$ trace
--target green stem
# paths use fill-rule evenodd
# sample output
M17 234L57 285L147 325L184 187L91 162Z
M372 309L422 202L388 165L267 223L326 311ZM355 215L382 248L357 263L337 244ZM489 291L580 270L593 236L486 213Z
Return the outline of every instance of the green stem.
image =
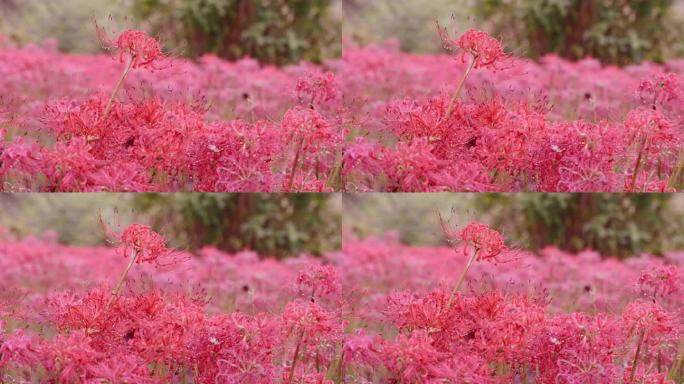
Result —
M635 187L636 185L636 181L638 176L638 172L640 168L643 152L646 143L646 139L644 136L644 138L640 144L639 150L632 176L632 179L630 185L630 192L634 192Z
M635 381L634 380L636 374L637 366L639 360L641 348L645 335L645 329L643 329L640 335L632 365L632 370L630 375L630 379L629 383L631 384Z
M293 186L294 180L299 162L300 155L304 142L304 138L302 137L298 143L296 149L295 156L291 167L291 171L289 176L289 180L287 192L291 192Z
M343 370L344 368L343 363L344 355L344 351L342 351L340 355L339 361L338 364L338 375L337 379L336 384L340 384L343 383L344 379L344 374Z
M453 110L454 105L456 101L460 96L462 90L465 84L467 78L472 70L477 59L476 55L471 57L471 61L465 73L460 82L458 87L451 100L448 106L447 111L445 116L448 118Z
M342 190L343 186L342 180L343 157L338 153L336 159L335 164L327 178L326 182L326 186L332 188L336 190Z
M299 355L300 348L304 335L304 330L302 330L298 338L297 344L295 350L291 367L288 379L288 384L290 384L293 382L294 374Z
M458 280L456 285L452 291L449 300L447 304L447 310L450 309L454 299L462 284L469 269L472 265L476 259L479 249L475 247L475 250L470 258L467 263Z
M122 274L117 285L110 298L107 305L107 310L110 310L124 283L126 279L128 273L134 264L137 258L138 254L136 250L132 250L130 260L126 268Z
M527 368L525 364L523 364L522 367L522 371L521 376L522 384L528 384L528 377Z
M112 104L124 82L125 79L132 67L135 57L134 55L131 55L128 60L125 68L115 87L113 92L106 106L104 115L103 119L107 118L111 110Z
M670 176L668 182L668 187L673 188L676 186L681 174L682 168L684 168L684 152L680 152L678 159L677 165Z

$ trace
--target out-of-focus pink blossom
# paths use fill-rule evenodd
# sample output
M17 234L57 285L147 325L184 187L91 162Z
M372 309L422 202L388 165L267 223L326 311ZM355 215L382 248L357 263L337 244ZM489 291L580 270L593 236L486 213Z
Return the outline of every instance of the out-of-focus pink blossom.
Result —
M297 279L297 284L300 290L306 287L309 291L311 297L324 296L339 292L341 288L340 276L335 267L330 265L316 267L315 269L311 270L301 271Z
M300 102L306 102L311 105L315 105L322 102L330 101L338 97L340 92L339 85L334 74L330 72L319 74L312 73L301 79L297 82L296 89L297 96Z
M679 97L680 92L679 77L673 73L663 73L653 77L652 79L643 80L640 84L638 89L642 102L650 102L654 106L658 103L673 101Z
M665 310L655 303L643 301L635 301L628 305L623 314L623 318L625 327L624 331L632 335L637 335L643 332L648 336L653 337L661 336L669 332L673 329L672 318Z
M665 296L673 294L680 291L682 282L682 278L678 267L673 265L668 265L650 270L644 271L639 278L638 283L641 291L655 298L659 296Z

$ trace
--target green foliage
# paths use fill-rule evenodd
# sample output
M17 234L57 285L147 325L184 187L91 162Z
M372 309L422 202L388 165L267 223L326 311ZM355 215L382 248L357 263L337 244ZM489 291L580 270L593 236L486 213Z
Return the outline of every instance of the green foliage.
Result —
M133 8L134 14L149 24L151 32L159 34L169 46L180 47L185 54L195 56L205 53L213 53L224 58L233 59L241 58L247 55L268 63L283 64L297 61L303 59L315 62L340 53L340 22L335 20L331 12L332 0L139 0L134 3Z
M510 45L517 46L525 53L533 57L553 52L570 59L578 59L588 56L597 58L604 62L622 65L645 60L661 61L668 56L681 53L682 43L681 35L684 30L679 22L673 18L673 0L502 0L483 0L476 3L475 11L479 18L486 19L493 23L493 32L502 36Z
M59 242L66 244L91 245L103 245L107 242L99 222L101 216L106 222L115 223L123 227L135 221L145 221L135 216L134 212L128 209L132 194L120 193L86 193L82 194L60 193L1 193L0 198L0 226L8 230L12 234L21 238L28 236L40 236L47 232L55 233ZM121 229L116 226L115 230Z
M100 45L96 36L93 21L97 19L103 22L109 18L124 21L126 17L126 8L123 0L52 0L48 1L40 0L1 0L0 5L0 33L9 37L21 44L42 42L48 39L55 39L58 43L61 50L69 52L96 52L100 50Z
M296 255L301 252L305 252L317 255L324 251L338 249L341 245L341 230L339 216L331 205L336 196L328 194L135 194L133 207L149 214L153 226L176 241L175 246L192 250L205 245L213 245L226 251L233 252L249 248L263 255L280 257Z
M363 238L370 236L383 236L389 231L395 232L402 243L417 245L430 245L447 243L439 224L439 215L449 219L452 225L458 226L467 224L469 218L468 210L477 194L465 193L377 193L363 194L344 194L344 204L343 227L348 230Z
M661 254L665 251L682 248L684 241L681 234L681 221L684 217L679 211L675 212L671 206L672 195L666 194L478 194L476 205L478 209L490 213L493 226L502 230L509 237L517 240L522 247L537 250L548 245L555 245L562 249L575 252L587 248L594 249L605 255L624 256L632 256L644 252Z
M508 48L518 55L536 58L547 53L556 53L569 59L579 59L590 55L606 63L627 64L646 60L661 61L668 58L679 57L684 53L684 27L681 15L684 5L674 0L435 0L428 1L415 0L344 0L345 10L344 35L364 44L381 42L395 38L399 40L402 49L411 52L436 52L442 50L435 32L434 21L438 20L445 25L451 24L456 30L462 32L469 28L482 29L502 38Z
M349 37L364 45L370 43L381 43L394 38L399 41L401 50L412 52L440 52L442 48L433 23L438 20L443 24L449 24L451 14L458 20L457 24L462 25L466 24L466 18L469 12L468 0L432 0L428 1L416 0L344 0L345 21L343 27L344 36Z
M345 195L343 224L345 228L363 237L395 231L403 243L413 245L425 245L448 244L440 224L439 215L453 228L459 228L471 221L484 222L501 231L512 245L534 251L550 245L573 252L589 248L597 250L602 254L623 257L637 256L642 252L661 254L668 251L684 249L684 196L676 194L552 194L518 193L507 194L493 193L438 193L434 194L369 194Z

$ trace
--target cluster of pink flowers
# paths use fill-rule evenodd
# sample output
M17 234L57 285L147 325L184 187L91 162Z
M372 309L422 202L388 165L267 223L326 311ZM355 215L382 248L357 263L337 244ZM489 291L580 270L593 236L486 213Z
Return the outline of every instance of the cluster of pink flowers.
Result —
M333 383L402 382L432 383L448 381L469 383L677 383L683 379L680 368L684 305L680 292L684 253L675 251L662 257L646 255L621 261L589 251L573 255L552 248L503 263L474 262L462 289L450 300L451 282L472 256L449 247L414 247L398 244L390 238L345 238L344 249L315 258L305 255L280 261L245 252L229 255L212 248L202 249L174 268L156 271L150 263L137 265L130 271L128 286L111 305L109 288L123 267L119 247L69 247L54 242L54 235L19 239L0 231L0 376L4 381L170 383L174 382ZM458 232L465 243L484 249L503 240L498 232L474 222ZM134 247L156 244L156 237L143 226L135 225L123 231ZM497 246L503 256L515 251Z
M342 99L336 76L324 67L305 63L280 69L261 65L249 59L231 63L207 55L196 62L174 58L163 52L160 42L141 31L128 30L113 40L98 28L101 41L119 60L112 60L104 55L65 55L43 47L0 47L0 86L3 90L0 120L0 183L5 191L275 191L332 191L341 189L342 150L347 126L340 110Z
M569 62L554 56L542 57L538 63L506 54L501 42L481 31L469 30L456 39L437 25L444 46L463 59L455 62L447 55L425 55L401 53L391 46L346 47L343 88L346 99L366 101L350 105L356 124L354 138L345 149L345 174L348 189L355 191L468 191L619 192L623 191L662 192L682 189L682 132L676 129L684 115L680 95L684 60L673 60L661 65L646 63L621 68L604 65L589 58L576 62Z
M45 47L0 47L1 112L0 181L4 190L15 191L403 191L570 191L574 192L631 191L661 192L679 190L684 186L684 165L681 152L682 132L676 129L683 119L680 76L684 71L684 60L671 60L662 65L647 63L620 68L603 65L589 58L572 63L553 56L542 57L537 63L507 54L501 41L479 30L470 30L455 38L438 26L441 41L461 60L454 61L451 55L404 54L389 46L345 47L344 56L317 66L307 62L279 69L260 65L249 59L229 63L207 55L194 62L168 57L157 40L139 31L126 31L114 40L100 32L104 45L114 51L118 61L102 55L64 55Z
M642 101L650 101L652 106L672 101L678 99L680 91L679 77L673 73L662 73L651 78L643 80L639 86L639 90Z

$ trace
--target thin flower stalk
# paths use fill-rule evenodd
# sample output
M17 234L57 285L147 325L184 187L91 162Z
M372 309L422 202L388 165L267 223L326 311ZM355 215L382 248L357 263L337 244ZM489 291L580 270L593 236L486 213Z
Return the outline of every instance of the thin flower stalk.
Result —
M459 98L466 81L475 64L477 60L477 56L473 56L468 66L466 71L461 79L459 84L449 103L445 116L448 118L450 116L456 102Z
M447 303L447 310L450 309L453 302L461 286L464 281L468 271L473 264L477 258L477 253L478 255L479 249L474 247L474 251L466 264L457 281L456 284L451 292L451 294Z
M642 329L639 336L635 353L634 358L632 362L629 383L630 384L634 383L635 377L637 370L639 362L642 345L645 337L646 329Z
M297 338L296 346L294 352L291 365L290 370L288 377L288 384L293 383L294 376L298 361L299 360L300 350L305 333L305 329L302 329Z
M132 249L130 255L130 259L128 264L123 272L120 277L116 287L112 292L109 300L107 304L107 309L110 310L115 301L119 294L124 284L128 274L131 269L136 262L138 254L138 252L136 249Z
M288 184L287 191L289 192L293 190L294 183L297 171L299 166L301 154L305 139L303 136L296 144L295 153L291 167L291 171L290 171Z
M118 93L123 85L125 79L132 68L133 64L135 60L135 56L131 55L127 60L125 68L117 82L111 95L106 106L104 114L102 119L106 119L109 115L113 103L116 98Z
M646 144L647 138L645 137L640 141L637 157L635 161L635 165L633 171L630 186L630 192L634 192L636 187L637 180L642 162L642 158Z

